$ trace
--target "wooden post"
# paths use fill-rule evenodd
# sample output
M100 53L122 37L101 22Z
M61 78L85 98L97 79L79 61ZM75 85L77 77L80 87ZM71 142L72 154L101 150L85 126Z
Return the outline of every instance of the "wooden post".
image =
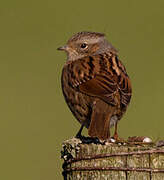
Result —
M164 180L164 146L158 147L152 143L146 144L142 143L138 144L126 143L119 144L113 143L109 143L104 145L98 144L83 144L79 139L73 138L64 142L63 141L62 158L64 159L63 168L63 172L64 180Z

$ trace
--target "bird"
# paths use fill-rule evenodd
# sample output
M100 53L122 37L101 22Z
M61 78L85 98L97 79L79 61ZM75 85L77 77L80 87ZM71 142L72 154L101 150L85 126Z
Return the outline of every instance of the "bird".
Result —
M118 52L110 42L106 38L105 34L97 32L83 31L75 34L67 41L66 45L59 47L58 50L65 51L67 55L67 59L62 69L61 82L62 91L66 102L69 108L75 117L81 125L80 129L75 137L80 137L84 126L87 128L89 137L93 138L97 138L100 140L108 140L111 136L110 132L110 128L114 126L115 128L113 137L115 140L119 140L117 129L118 122L122 117L126 111L131 99L132 91L131 82L124 65L121 61L118 56Z

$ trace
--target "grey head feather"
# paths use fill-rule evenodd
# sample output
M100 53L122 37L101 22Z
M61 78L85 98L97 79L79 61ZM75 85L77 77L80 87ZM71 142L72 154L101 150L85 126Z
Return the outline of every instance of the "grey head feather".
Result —
M117 50L112 46L112 44L107 41L104 34L96 32L92 32L82 31L84 32L80 32L72 36L68 41L66 45L67 46L62 46L65 47L58 50L62 50L66 51L67 55L67 61L72 61L88 56L100 54L107 52L111 52L110 51L116 54L117 54ZM86 44L86 48L81 48L82 43L83 44Z

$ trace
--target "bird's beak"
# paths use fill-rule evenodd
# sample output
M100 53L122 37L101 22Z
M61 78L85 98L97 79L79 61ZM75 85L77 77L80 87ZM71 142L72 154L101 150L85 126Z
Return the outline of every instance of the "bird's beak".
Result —
M67 49L67 46L66 45L58 48L57 49L57 50L64 51L68 50Z

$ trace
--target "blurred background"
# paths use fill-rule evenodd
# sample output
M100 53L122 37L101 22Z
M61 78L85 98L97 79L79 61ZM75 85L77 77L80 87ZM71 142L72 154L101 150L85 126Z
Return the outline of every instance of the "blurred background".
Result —
M85 0L81 1L72 0L68 1L61 1L49 0L45 1L35 0L21 1L23 0L1 0L0 5L0 167L0 180L62 180L62 162L60 158L61 145L63 141L74 136L79 128L79 124L75 119L69 110L64 100L61 89L60 81L62 68L66 60L66 55L56 50L59 46L64 45L70 36L77 32L85 30L105 33L108 39L119 51L120 58L126 66L128 73L131 78L133 87L133 98L126 114L119 124L119 133L121 137L126 138L129 136L142 135L151 137L155 140L164 138L164 93L164 28L164 0L152 1L133 1L129 0L119 1L89 1ZM86 129L83 133L87 135Z

